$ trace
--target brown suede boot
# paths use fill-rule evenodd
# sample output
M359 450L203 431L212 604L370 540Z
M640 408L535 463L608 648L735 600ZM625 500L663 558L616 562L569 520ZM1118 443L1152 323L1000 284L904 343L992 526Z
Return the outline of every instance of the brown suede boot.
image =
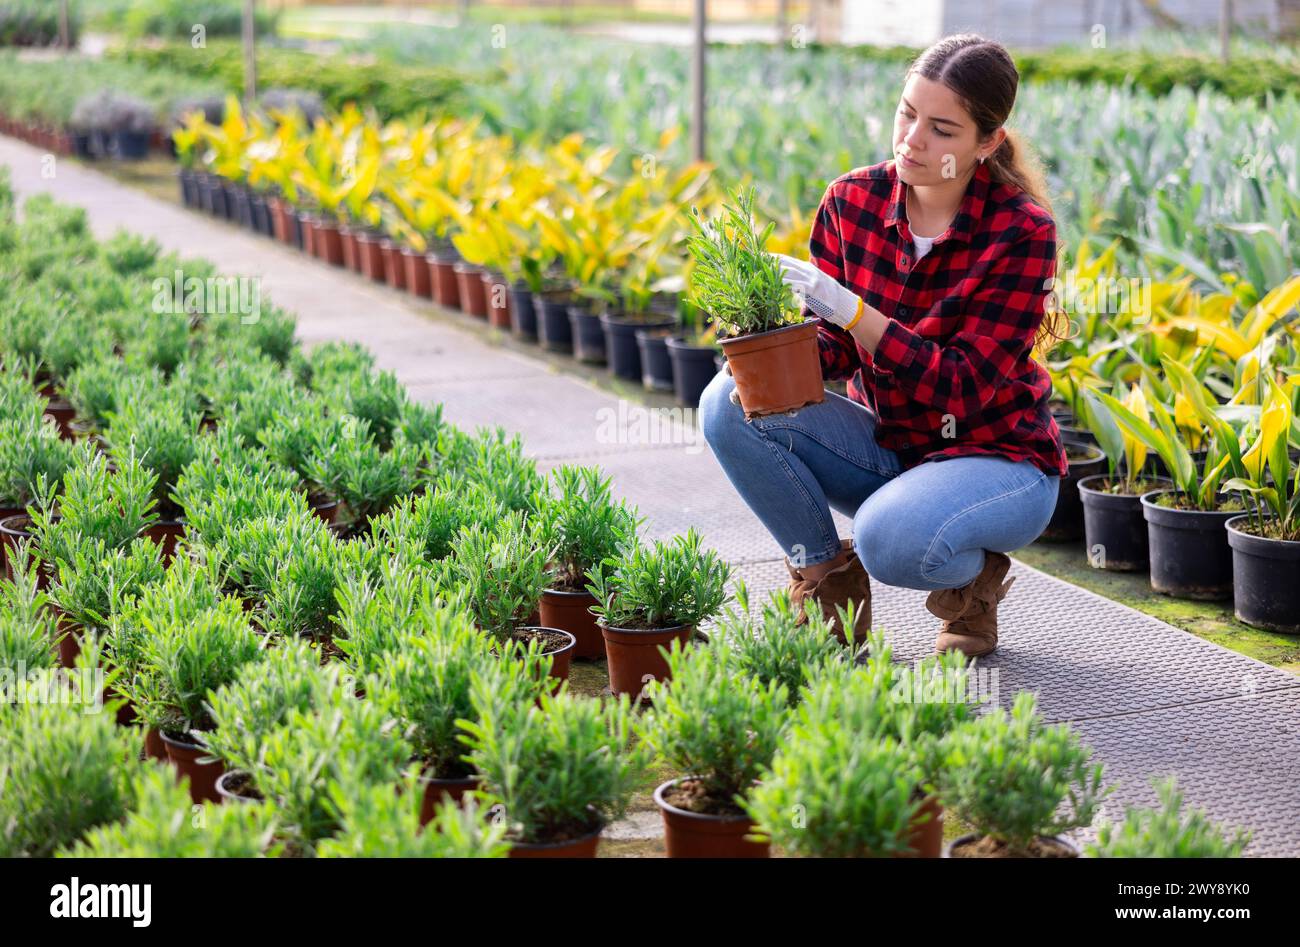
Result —
M801 572L793 567L787 557L785 561L791 577L790 586L791 602L796 605L802 604L810 596L820 605L823 614L833 627L836 638L843 644L848 643L835 606L845 606L851 600L859 606L854 618L853 643L860 646L866 639L871 627L871 594L869 576L853 548L851 539L843 539L842 546L848 553L847 561L818 580L806 579ZM808 620L805 603L795 624L804 624Z
M956 649L970 657L986 655L995 650L997 643L997 605L1005 596L1016 577L1002 583L1010 567L1010 558L1003 553L985 550L985 563L979 575L967 585L957 589L934 590L927 599L926 608L944 621L936 642L936 654Z

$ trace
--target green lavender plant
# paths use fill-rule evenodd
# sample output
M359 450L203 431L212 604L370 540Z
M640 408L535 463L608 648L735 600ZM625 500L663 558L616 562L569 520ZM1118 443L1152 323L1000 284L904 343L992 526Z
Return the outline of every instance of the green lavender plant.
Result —
M78 536L71 539L71 560L59 559L56 564L56 577L50 588L50 598L62 611L67 620L87 631L106 627L127 597L135 594L146 585L161 581L165 572L159 545L146 538L133 539L126 547L113 550L107 549L103 540Z
M447 474L438 479L432 489L417 495L399 497L388 511L371 519L371 530L377 544L391 551L404 542L409 542L419 549L422 557L430 561L441 560L451 553L454 539L461 528L476 522L495 523L505 511L497 497L480 484L468 484L458 481Z
M504 642L538 605L548 582L546 564L552 557L552 550L543 544L523 513L511 511L490 527L477 523L462 528L457 535L452 556L444 560L440 580L448 594L458 596L461 603L468 609L479 628Z
M556 550L549 568L552 588L568 591L584 591L587 573L594 569L603 569L605 560L617 555L621 543L635 539L636 532L643 519L626 503L614 501L611 494L611 478L603 476L599 468L562 465L551 470L547 487L536 494L533 504L541 541Z
M1226 837L1221 827L1211 821L1203 810L1183 811L1183 796L1174 777L1161 781L1152 780L1159 800L1158 808L1126 807L1124 819L1117 824L1104 820L1099 824L1097 842L1085 845L1085 854L1092 857L1108 858L1239 858L1254 834L1248 830L1234 830L1230 838Z
M770 221L761 233L757 232L754 217L755 189L751 186L737 189L717 220L704 220L697 207L692 207L690 217L693 231L686 242L694 264L689 276L689 287L693 302L712 317L724 334L734 336L763 332L800 320L791 288L782 279L779 261L764 248L776 225Z
M0 705L16 702L19 675L31 670L43 670L53 667L55 660L53 649L57 636L56 620L47 607L49 599L39 587L38 576L39 561L31 554L31 540L21 539L7 549L8 569L13 577L7 577L4 570L0 570L0 670L7 670L14 678L3 681L5 688L0 690Z
M690 778L693 804L683 807L713 814L741 814L737 801L747 794L779 748L788 717L788 694L785 685L774 681L766 684L740 671L735 653L717 637L705 648L686 651L675 641L668 655L670 680L648 682L646 694L655 709L638 721L638 734L669 766Z
M603 703L571 695L565 687L557 694L543 693L537 703L516 700L514 695L499 693L496 675L476 675L471 694L479 719L462 723L471 765L483 777L485 793L490 801L501 804L510 826L509 839L521 842L558 842L581 837L621 817L648 762L648 750L633 741L632 709L627 695Z
M685 535L677 535L669 542L655 541L651 548L635 542L625 543L617 556L606 558L601 568L588 571L588 588L598 600L592 611L609 627L632 628L663 628L697 624L714 616L729 599L726 588L731 569L714 550L701 550L701 538L692 526Z
M793 704L802 698L802 687L827 666L844 662L847 651L834 639L831 622L818 610L811 610L806 621L799 624L801 608L792 602L788 588L775 590L762 606L761 615L757 619L751 614L748 590L743 581L737 581L735 592L736 606L729 608L717 624L716 632L734 652L737 669L766 685L775 681L784 685ZM853 627L851 612L845 614L843 627Z
M35 500L38 485L42 479L57 490L61 486L64 475L73 462L74 456L72 445L61 438L55 427L38 419L14 419L0 419L0 507L25 508Z
M1034 693L1026 691L1016 695L1010 715L1002 707L955 728L943 738L945 758L939 788L944 804L981 834L990 837L1017 854L1027 854L1035 839L1091 824L1103 798L1113 787L1102 788L1102 763L1091 764L1091 754L1067 725L1045 726L1037 712ZM1063 814L1057 811L1068 800L1069 806Z
M143 465L156 476L154 495L161 513L173 520L179 513L171 496L182 471L195 457L200 419L197 414L187 413L172 400L172 396L165 391L150 398L134 400L122 404L108 415L109 423L104 435L110 446L110 453L118 464L127 453L134 453Z

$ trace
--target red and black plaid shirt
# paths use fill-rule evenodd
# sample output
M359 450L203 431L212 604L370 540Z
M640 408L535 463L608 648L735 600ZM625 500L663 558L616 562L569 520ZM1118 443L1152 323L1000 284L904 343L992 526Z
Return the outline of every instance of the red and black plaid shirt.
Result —
M987 168L979 163L953 222L918 262L905 211L906 190L890 160L846 173L830 183L811 229L810 252L813 263L890 318L874 357L842 329L823 320L818 333L823 374L828 381L849 378L848 396L877 412L877 442L896 453L905 469L928 459L989 453L1031 462L1050 475L1066 475L1068 468L1059 430L1048 406L1050 376L1030 355L1056 271L1055 223L1050 215L1018 190L991 182Z

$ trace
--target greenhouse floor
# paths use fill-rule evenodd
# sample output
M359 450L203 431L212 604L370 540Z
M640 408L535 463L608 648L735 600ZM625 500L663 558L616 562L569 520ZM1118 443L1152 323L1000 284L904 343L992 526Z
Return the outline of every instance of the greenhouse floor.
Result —
M224 274L260 277L263 296L297 314L302 341L357 340L375 353L379 367L393 370L416 399L444 404L445 418L463 428L497 424L518 433L543 470L565 461L599 465L612 477L616 492L638 506L650 538L665 538L693 526L731 563L756 602L788 581L778 547L732 489L699 434L691 414L674 408L657 415L638 397L620 397L618 385L595 383L567 359L536 357L480 321L436 307L306 257L270 241L140 192L70 160L59 160L52 177L43 176L43 154L12 139L0 138L0 163L10 165L16 194L51 191L61 200L87 208L95 233L106 236L120 227L154 237L168 249L211 259ZM1006 707L1019 689L1035 690L1046 719L1071 724L1105 764L1107 782L1116 786L1103 815L1120 819L1125 805L1155 805L1151 778L1175 775L1187 801L1225 825L1253 830L1248 855L1300 856L1300 678L1017 562L1017 582L1002 607L999 651L977 663L976 685ZM932 648L937 622L923 607L925 593L873 583L873 612L902 662L923 658ZM655 851L660 822L650 803L607 833L614 854ZM591 667L575 667L574 687L595 694L604 676ZM1091 830L1079 830L1075 841L1093 838Z

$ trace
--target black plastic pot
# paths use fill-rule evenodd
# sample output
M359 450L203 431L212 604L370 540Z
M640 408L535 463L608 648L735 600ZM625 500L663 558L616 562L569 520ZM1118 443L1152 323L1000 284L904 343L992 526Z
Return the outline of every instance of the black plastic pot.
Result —
M1234 583L1234 613L1238 619L1253 626L1289 634L1300 634L1300 542L1266 538L1241 531L1241 527L1256 519L1251 513L1230 518L1225 524L1228 542L1232 552Z
M666 345L666 339L673 333L671 329L652 329L638 328L635 333L642 369L642 384L649 391L673 391L673 364Z
M180 189L180 194L183 204L187 207L194 207L198 204L196 175L192 169L183 169L178 172L178 178Z
M537 315L538 338L541 345L548 350L569 353L573 352L573 342L570 322L568 315L568 301L564 297L548 299L544 294L533 293L534 308Z
M1224 525L1230 519L1240 515L1240 511L1222 512L1177 509L1158 505L1156 501L1173 491L1157 490L1142 496L1141 503L1148 530L1151 587L1156 591L1179 598L1213 601L1230 599L1233 589L1232 555Z
M1095 444L1067 444L1067 449L1072 447L1085 449L1089 455L1087 459L1070 461L1067 476L1062 480L1058 492L1056 505L1048 525L1040 536L1041 540L1057 542L1073 541L1082 537L1084 533L1083 509L1077 485L1080 480L1104 473L1107 468L1107 461L1104 453Z
M512 331L516 337L529 341L537 341L537 318L532 295L526 283L519 282L509 287Z
M569 317L573 351L576 358L580 361L593 364L606 364L606 338L602 316L592 312L582 304L570 304L567 309Z
M671 336L666 340L666 346L672 361L674 389L678 402L684 406L692 408L698 407L700 397L704 389L716 375L715 350L710 346L700 346L690 345L681 337Z
M227 194L222 181L218 176L210 174L204 178L202 183L203 193L203 206L207 212L218 218L224 218L229 216Z
M629 318L624 316L606 315L601 317L605 328L607 348L607 362L613 375L634 382L643 380L643 369L640 345L637 336L641 331L654 329L669 330L675 326L675 320L665 318Z
M1103 481L1109 479L1105 474L1084 478L1078 484L1084 513L1085 535L1085 549L1090 565L1109 571L1135 572L1147 570L1149 562L1148 530L1143 514L1140 494L1126 495L1111 494L1099 489ZM1143 493L1158 489L1172 489L1172 481L1146 477Z
M249 199L252 227L255 232L265 236L274 236L270 213L264 196L250 191Z
M1094 434L1088 428L1058 423L1058 427L1061 432L1063 440L1068 440L1083 443L1096 444L1097 440Z
M230 192L232 207L231 219L240 226L251 230L253 226L250 196L245 188L235 185Z
M108 146L110 154L120 160L142 160L148 155L151 132L116 131L111 135Z

